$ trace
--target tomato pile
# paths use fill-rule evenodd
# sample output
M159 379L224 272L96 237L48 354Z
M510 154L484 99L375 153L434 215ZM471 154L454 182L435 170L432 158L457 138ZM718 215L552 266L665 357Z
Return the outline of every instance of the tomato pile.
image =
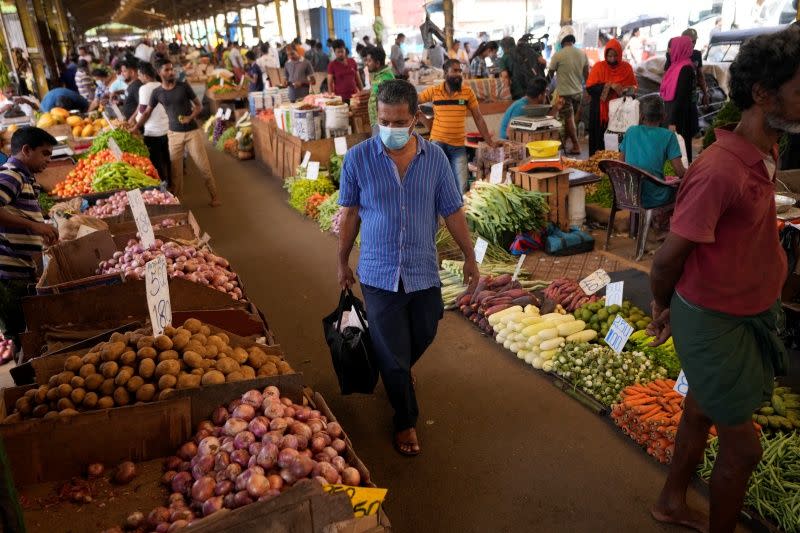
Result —
M92 188L92 181L97 169L104 164L115 162L116 158L110 150L103 150L95 154L89 155L80 160L74 169L68 174L64 180L55 185L52 194L61 198L71 197L94 192ZM135 167L154 179L159 179L159 175L149 158L131 153L123 152L123 161Z

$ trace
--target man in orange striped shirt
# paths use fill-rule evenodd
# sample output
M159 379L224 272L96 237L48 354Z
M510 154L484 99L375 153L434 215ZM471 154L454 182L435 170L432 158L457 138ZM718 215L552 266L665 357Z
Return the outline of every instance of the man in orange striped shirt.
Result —
M434 117L432 123L423 119L431 129L430 140L444 151L448 159L461 191L464 191L468 180L467 157L465 142L467 109L471 114L485 142L493 146L494 142L478 106L478 100L470 87L462 87L463 80L462 67L458 60L452 59L444 63L443 68L446 78L445 82L440 85L425 89L419 96L419 103L432 103L434 108Z

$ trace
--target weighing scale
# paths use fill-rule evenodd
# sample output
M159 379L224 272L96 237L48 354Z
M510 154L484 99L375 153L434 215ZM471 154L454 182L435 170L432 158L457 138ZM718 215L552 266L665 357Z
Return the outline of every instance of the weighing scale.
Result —
M527 131L536 131L541 129L560 128L561 124L558 120L548 117L516 117L511 120L509 126L510 128Z

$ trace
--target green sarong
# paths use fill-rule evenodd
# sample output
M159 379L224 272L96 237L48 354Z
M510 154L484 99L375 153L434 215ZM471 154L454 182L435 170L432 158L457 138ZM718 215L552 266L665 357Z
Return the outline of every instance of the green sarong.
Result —
M729 426L741 424L751 419L755 410L772 395L775 375L785 375L788 364L788 353L778 334L783 318L780 301L759 315L739 317L703 308L688 302L676 292L672 298L670 310L671 326L675 347L691 391L705 414L716 424Z

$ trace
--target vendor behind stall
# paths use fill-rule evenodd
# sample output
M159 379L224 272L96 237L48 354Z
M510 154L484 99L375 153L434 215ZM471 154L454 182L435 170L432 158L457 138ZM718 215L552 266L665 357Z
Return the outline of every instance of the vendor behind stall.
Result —
M316 83L312 65L307 59L301 58L296 47L290 44L287 48L288 60L285 65L285 73L289 91L289 100L293 103L299 100L303 100L309 93L310 87Z
M493 146L492 136L480 111L477 98L471 88L463 86L462 64L454 58L444 62L445 82L425 89L419 96L419 103L433 103L434 115L432 122L422 115L420 119L431 129L430 140L442 149L448 158L459 187L462 191L466 188L468 177L467 156L465 144L467 111L470 112L481 135L486 143Z
M509 125L512 119L525 114L525 108L530 105L541 105L545 104L547 81L543 77L538 77L529 82L525 96L515 101L505 112L501 120L499 135L499 139L508 139L508 135ZM559 110L554 106L549 113L549 116L554 116Z
M59 237L55 227L45 223L38 199L39 186L33 174L43 171L49 163L53 148L58 143L54 137L42 129L34 127L23 127L16 131L11 138L11 157L0 169L0 329L18 345L18 334L25 330L21 301L22 297L29 295L29 287L36 282L36 256L42 252L44 244L53 244Z
M628 129L620 148L626 162L649 173L658 178L664 180L664 164L669 161L673 166L676 176L681 177L686 173L681 160L681 153L676 134L669 130L660 126L666 116L664 100L656 94L640 98L640 112L642 123ZM644 208L651 208L670 203L675 198L676 188L668 186L660 186L646 180L642 184L642 202Z
M77 92L67 88L59 87L51 90L46 94L42 100L40 108L43 112L48 112L55 107L60 107L69 110L77 110L80 112L86 112L90 103Z
M4 114L8 111L15 105L27 116L32 119L34 118L34 112L41 107L37 98L33 96L19 96L16 88L12 83L3 88L2 95L3 100L0 100L0 116Z

